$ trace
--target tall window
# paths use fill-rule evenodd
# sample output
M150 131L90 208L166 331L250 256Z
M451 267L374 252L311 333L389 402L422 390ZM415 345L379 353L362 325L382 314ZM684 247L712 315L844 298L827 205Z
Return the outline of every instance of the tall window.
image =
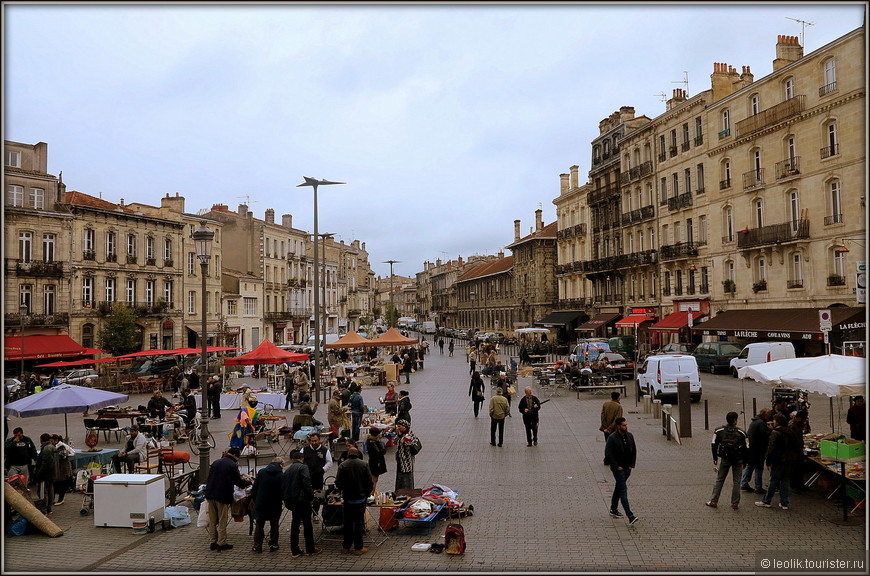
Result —
M830 58L824 62L824 69L825 85L828 86L836 83L836 64L834 58Z
M106 255L110 257L116 255L116 233L112 231L108 231L106 237Z
M21 160L20 162L21 155L19 151L7 150L5 156L5 165L11 167L21 167Z
M785 99L788 100L794 97L795 93L794 78L790 77L785 80L784 86L785 94Z
M145 301L148 305L152 305L155 300L155 280L147 279L145 282Z
M842 212L840 188L840 184L839 180L833 180L828 184L831 212L832 218L832 222L836 223L840 223L843 221L842 216Z
M733 242L735 238L734 237L733 208L729 206L724 209L724 223L725 237L727 242Z
M674 244L680 243L684 240L683 235L683 227L681 222L675 222L673 227L674 233Z
M756 274L756 281L759 282L766 281L766 261L764 257L759 257L757 261Z
M792 264L791 268L792 280L795 285L799 285L797 287L802 284L803 275L802 274L802 253L796 253L792 255Z
M701 193L705 191L704 174L704 164L698 164L696 168L697 189L697 193Z
M55 258L56 236L53 234L43 234L43 261L48 262L54 262Z
M672 176L672 182L673 186L672 197L677 197L679 194L679 176L676 172Z
M163 244L164 246L164 254L163 256L165 260L172 260L172 240L168 238L165 239Z
M667 177L662 177L660 181L661 204L666 204L668 196L667 191Z
M762 166L760 149L755 149L753 152L753 159L752 157L753 164L753 168L755 172L755 176L757 180L761 180L761 168Z
M796 232L799 227L800 207L798 191L794 190L789 193L789 209L792 232Z
M835 122L831 122L827 127L826 133L827 139L827 148L828 146L827 154L824 156L826 157L838 154L838 141L837 126Z
M751 96L751 115L757 115L760 110L760 104L759 95L755 94Z
M168 303L173 302L173 280L165 280L163 286L163 299Z
M796 150L796 141L794 136L790 136L787 140L787 158L793 162L797 155ZM794 166L791 167L794 168Z
M154 260L154 238L150 236L146 236L145 243L145 247L146 251L145 255L146 259L150 260Z
M763 227L764 218L763 217L763 203L761 199L754 201L754 207L755 223L757 228Z
M722 113L722 131L726 135L730 133L730 113L728 109L724 109Z
M832 262L833 266L832 270L832 274L838 276L845 276L845 258L844 253L833 250L833 260Z
M84 231L83 246L84 250L88 252L93 252L95 249L95 230L91 229L87 229Z
M707 243L708 228L707 219L707 215L700 215L698 221L698 242L703 244Z
M257 314L257 302L255 298L244 297L243 301L244 309L244 316L253 316Z
M189 291L187 301L188 314L196 314L196 291Z
M693 221L690 217L686 221L686 241L691 244L694 240L694 234Z
M106 302L115 302L116 284L116 279L111 277L106 278L105 290Z
M682 126L682 135L684 148L689 146L690 139L689 124L685 122Z
M703 136L703 132L702 121L701 117L697 117L695 120L695 132L696 144L700 144L702 140Z
M28 284L20 285L19 292L19 303L24 305L27 309L27 314L34 312L32 307L33 303L32 298L32 286Z
M189 251L187 261L188 275L192 276L196 276L196 265L195 267L196 258L195 253Z
M692 188L691 185L691 169L688 168L684 170L684 187L685 193L691 193Z
M93 277L87 276L82 278L82 299L84 307L92 307L94 299L93 286Z
M227 316L237 316L238 312L237 300L231 299L226 301L227 305Z
M31 206L35 209L44 209L45 203L45 194L44 189L38 188L30 188L30 194Z
M31 232L19 232L19 260L23 263L30 263L32 260L32 250L33 236Z
M55 314L56 308L56 285L45 285L43 289L43 312L48 315L52 315Z
M23 207L24 197L24 188L21 186L10 185L7 187L8 195L7 204L14 207Z
M131 304L135 302L136 294L136 280L127 278L125 285L125 298L126 302Z
M127 234L127 255L132 256L137 256L136 236L135 234Z
M735 265L733 261L728 261L726 264L726 280L735 281Z

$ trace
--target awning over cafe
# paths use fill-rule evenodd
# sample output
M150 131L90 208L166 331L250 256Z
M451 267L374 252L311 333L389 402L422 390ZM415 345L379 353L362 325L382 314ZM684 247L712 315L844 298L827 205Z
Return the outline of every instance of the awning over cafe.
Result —
M627 316L616 322L616 328L634 328L645 322L651 322L655 320L654 316L646 314L634 314Z
M621 315L614 313L604 313L594 316L593 318L577 327L575 331L593 331L616 320Z
M670 332L675 333L688 326L689 315L691 315L693 322L705 314L699 311L679 311L668 315L658 322L649 327L649 331Z
M578 318L585 315L585 313L581 311L559 311L550 313L542 319L533 323L537 326L555 327L556 326L566 326Z
M730 336L739 338L797 340L812 340L821 337L819 317L819 308L786 308L784 309L750 309L725 311L707 321L693 327L692 333L715 336ZM833 332L853 329L857 327L863 329L866 325L866 310L862 308L834 306L830 308Z
M23 338L14 336L4 338L4 357L6 361L58 358L62 358L90 354L86 349L67 335L30 335ZM22 342L23 344L23 359L22 356Z

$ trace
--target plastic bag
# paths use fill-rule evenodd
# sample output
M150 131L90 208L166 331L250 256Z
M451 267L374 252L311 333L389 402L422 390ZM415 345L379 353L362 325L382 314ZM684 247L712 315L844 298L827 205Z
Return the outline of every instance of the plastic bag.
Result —
M208 527L208 508L207 501L203 501L198 513L197 523L197 527Z
M11 526L10 531L13 536L21 536L25 534L29 522L24 516L20 516L18 519L13 522Z
M165 517L170 519L170 524L175 528L188 525L191 523L190 513L187 507L181 506L167 506L165 509Z

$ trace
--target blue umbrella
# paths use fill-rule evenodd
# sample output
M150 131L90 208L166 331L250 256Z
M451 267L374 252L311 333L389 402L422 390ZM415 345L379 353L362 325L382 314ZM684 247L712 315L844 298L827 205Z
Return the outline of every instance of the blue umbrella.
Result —
M63 384L42 391L5 405L5 414L20 417L30 417L54 414L64 414L66 438L68 439L67 413L81 413L124 402L130 396L104 390L67 384Z

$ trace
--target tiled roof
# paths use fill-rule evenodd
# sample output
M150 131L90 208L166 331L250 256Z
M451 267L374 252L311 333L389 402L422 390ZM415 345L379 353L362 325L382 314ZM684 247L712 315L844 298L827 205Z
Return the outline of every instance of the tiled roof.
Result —
M457 279L457 282L465 281L504 272L511 269L514 263L514 256L508 256L503 258L482 264L471 269Z
M535 239L556 239L558 230L557 221L553 221L553 222L545 226L540 230L518 240L508 245L507 248Z
M121 211L131 213L136 213L132 209L86 194L76 191L70 191L65 194L65 202L72 205L114 211Z

